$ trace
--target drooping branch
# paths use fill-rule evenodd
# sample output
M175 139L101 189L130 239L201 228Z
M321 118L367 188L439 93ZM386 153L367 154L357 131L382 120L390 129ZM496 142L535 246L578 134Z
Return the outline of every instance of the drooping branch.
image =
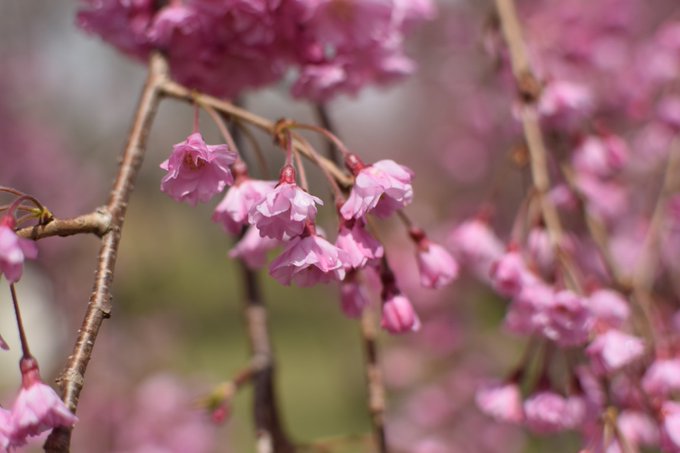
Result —
M375 320L369 309L366 309L361 318L361 334L365 357L365 372L367 381L368 399L368 407L371 417L376 445L380 453L389 453L386 436L384 417L385 407L385 393L383 381L378 358L378 350L376 338Z
M148 76L141 94L134 119L122 157L117 175L106 206L111 219L110 229L102 236L101 244L93 289L82 325L72 353L58 381L63 393L64 401L71 411L76 412L80 393L84 384L84 376L103 320L109 317L111 312L111 288L122 229L128 204L145 151L147 138L161 97L161 87L167 77L167 64L160 55L154 54L149 63ZM49 436L44 446L46 452L69 452L71 430L57 427Z
M69 219L54 219L46 224L23 228L17 231L18 235L25 238L36 240L55 236L59 236L63 237L80 234L93 234L102 237L110 230L112 223L112 217L108 207L101 207L93 212Z

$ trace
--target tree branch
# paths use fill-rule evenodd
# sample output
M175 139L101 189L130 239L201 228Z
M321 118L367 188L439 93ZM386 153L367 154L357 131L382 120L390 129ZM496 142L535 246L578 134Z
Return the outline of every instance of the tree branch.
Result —
M368 407L371 417L373 428L375 441L380 453L390 453L387 444L384 419L385 405L385 393L383 381L378 359L378 351L374 318L370 310L366 309L363 314L361 320L361 326L362 342L364 347L365 359L365 370L367 382L368 398Z
M110 229L112 222L112 217L107 207L101 207L93 212L69 219L54 219L46 224L23 228L16 232L20 237L35 240L56 236L63 237L80 234L94 234L102 238Z
M98 262L93 289L82 325L72 353L58 381L62 389L64 401L71 411L76 412L80 393L84 383L84 376L102 321L110 316L111 308L111 287L121 234L127 207L145 151L147 138L161 97L161 87L167 77L167 64L160 55L154 54L150 60L147 79L139 100L135 116L119 168L106 208L111 217L111 226L102 238ZM69 452L71 429L57 428L52 431L44 446L46 452Z

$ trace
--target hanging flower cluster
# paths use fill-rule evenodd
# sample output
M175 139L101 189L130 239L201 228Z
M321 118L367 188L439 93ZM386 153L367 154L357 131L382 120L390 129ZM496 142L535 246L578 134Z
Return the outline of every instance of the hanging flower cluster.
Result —
M354 93L368 84L389 82L412 72L415 64L404 53L403 45L404 37L415 25L434 16L434 7L430 0L193 0L186 1L174 0L159 8L154 0L83 0L83 6L78 15L78 24L87 31L98 35L128 55L145 60L153 49L166 53L174 78L184 85L221 97L234 97L247 88L261 87L281 79L292 68L296 73L292 88L293 95L319 101L327 99L338 93Z
M244 162L227 145L207 146L198 132L194 132L185 142L175 145L171 155L160 167L168 172L161 182L161 189L174 199L192 204L207 201L225 188L229 187L223 199L217 206L212 217L228 233L243 236L230 253L231 257L240 258L251 268L258 269L266 264L268 252L280 246L284 249L269 265L269 274L281 284L307 287L322 283L339 282L341 289L341 307L348 316L357 317L368 304L367 293L359 273L365 270L377 273L382 281L383 320L381 325L391 333L400 333L419 329L419 320L410 302L399 289L385 257L383 245L372 235L367 226L369 214L382 218L390 216L412 202L413 195L411 170L391 160L383 160L370 165L364 164L357 155L343 149L346 165L354 177L354 183L347 198L337 189L335 200L338 210L338 234L332 243L316 225L317 207L324 205L323 201L298 184L296 170L293 164L290 131L280 130L288 157L277 181L264 181L251 178ZM409 233L416 247L422 286L429 288L440 288L456 278L459 266L444 248L429 240L422 230L411 227ZM288 127L296 127L291 123L284 123Z

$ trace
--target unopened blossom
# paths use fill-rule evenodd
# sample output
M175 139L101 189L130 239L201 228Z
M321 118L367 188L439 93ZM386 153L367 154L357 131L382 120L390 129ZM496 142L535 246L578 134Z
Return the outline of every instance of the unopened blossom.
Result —
M344 262L344 252L319 235L314 233L301 237L295 237L289 242L284 250L271 264L269 270L271 276L282 284L287 285L294 283L299 286L304 287L312 286L319 283L326 283L343 279L345 275Z
M587 173L602 177L606 177L611 176L621 170L627 162L630 152L628 147L624 140L617 136L613 135L607 135L603 136L592 136L586 137L576 149L572 160L574 168L577 172Z
M628 303L620 293L609 289L597 289L588 296L587 304L597 323L608 327L615 328L621 327L630 316L630 308Z
M254 270L261 269L266 264L268 252L280 245L280 241L267 237L263 237L255 226L251 226L246 233L232 249L229 253L229 257L236 259L242 259L250 269Z
M350 272L345 279L340 284L340 295L341 307L344 314L350 318L356 318L360 317L369 302L364 285L359 281L354 272Z
M348 269L353 268L357 269L365 266L370 262L374 261L380 258L384 255L384 250L381 243L371 236L362 220L358 219L354 220L346 221L341 222L340 230L336 239L335 245L341 250L345 252L346 261L345 264Z
M524 410L526 423L529 429L538 434L550 434L578 427L582 422L585 415L585 406L583 400L579 396L564 397L552 391L541 391L533 395L524 402Z
M541 334L551 340L555 341L558 345L567 347L580 345L586 342L593 325L593 320L592 315L588 308L585 299L570 290L562 290L556 292L554 297L546 308L544 314L546 319L544 325L540 329Z
M422 287L436 289L445 286L457 278L459 270L458 264L449 252L440 245L431 241L419 230L415 234L411 234L417 245L417 261L420 274L420 282Z
M241 232L243 226L247 224L250 210L264 199L268 193L272 191L276 185L276 181L266 181L250 179L246 177L239 181L228 190L224 198L216 208L212 217L213 221L221 224L227 232L235 235Z
M302 234L308 222L314 222L317 212L316 204L323 205L322 200L310 194L298 186L295 182L295 172L291 166L287 165L282 170L279 184L262 199L260 203L254 205L249 214L249 223L256 226L262 236L280 240L293 238Z
M448 243L457 258L465 265L471 267L476 274L482 279L488 280L491 270L492 264L502 256L505 250L504 245L491 229L488 223L482 220L476 219L471 219L459 225L451 234L449 238Z
M71 413L53 389L41 381L37 361L31 357L21 359L22 383L22 388L12 408L11 415L11 444L16 445L22 444L28 436L36 436L47 430L59 427L72 427L77 421L77 417Z
M517 295L524 286L532 285L538 281L537 277L527 266L520 252L516 250L510 250L500 257L497 261L493 263L490 273L494 289L500 294L504 296L511 297Z
M396 293L386 297L383 302L382 309L381 326L390 333L397 334L405 333L419 330L421 325L420 321L410 301L405 296L400 293Z
M352 218L361 218L370 212L380 217L387 217L412 202L413 196L413 189L411 183L414 173L409 169L391 160L382 160L369 165L363 164L357 157L352 155L348 160L348 165L355 176L355 181L349 197L340 210L343 217L348 220Z
M522 421L524 417L521 392L519 386L513 382L495 384L482 387L476 391L475 400L478 408L485 414L503 422L518 423Z
M531 230L527 238L527 246L529 254L536 264L538 268L545 272L550 272L553 268L555 260L555 248L551 241L550 236L545 228L537 227Z
M661 397L666 397L669 393L680 390L680 359L674 358L672 359L659 359L655 360L645 373L642 379L642 387L649 395Z
M236 160L237 154L226 145L207 145L199 132L194 132L184 142L174 145L171 156L159 166L168 172L161 181L161 190L177 201L183 201L195 206L199 202L206 202L233 182L233 177L229 168Z
M644 343L638 338L615 329L611 329L597 336L586 350L587 355L590 357L593 369L597 372L603 374L614 372L628 365L642 356L644 352Z
M12 283L16 282L20 279L23 272L23 265L25 258L35 259L37 255L37 248L34 242L17 236L13 229L14 221L12 217L4 217L0 222L0 276L4 275L7 280Z

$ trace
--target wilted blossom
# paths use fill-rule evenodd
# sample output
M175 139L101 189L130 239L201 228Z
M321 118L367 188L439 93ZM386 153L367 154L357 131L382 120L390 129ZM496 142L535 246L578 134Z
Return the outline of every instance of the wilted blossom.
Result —
M475 400L478 408L485 414L503 422L514 423L520 423L524 417L521 392L519 386L513 382L497 383L479 388L476 393Z
M493 263L490 273L494 289L500 294L509 297L515 296L521 291L523 287L531 285L538 281L537 277L527 266L520 252L511 248L508 252L501 256L497 261Z
M37 257L37 248L34 242L17 236L13 229L14 221L11 217L4 217L0 222L0 276L4 275L7 280L12 283L17 282L21 277L23 270L23 263L25 258L29 258L33 259Z
M362 220L356 219L357 220L342 221L338 235L335 244L339 249L345 251L346 263L345 261L346 268L353 268L357 269L366 266L369 262L374 261L380 258L384 255L384 250L381 243L371 236Z
M315 220L317 212L316 204L323 205L322 200L306 192L295 183L295 174L293 168L287 165L282 170L279 184L263 198L261 202L253 206L249 214L249 223L256 226L262 236L282 240L296 237L303 233L307 223Z
M199 132L194 132L184 142L174 145L171 156L159 166L168 172L161 181L161 190L177 201L184 201L194 206L199 202L205 202L223 190L225 186L233 183L233 177L229 168L236 160L236 152L229 149L227 145L207 145Z
M451 233L448 243L453 250L456 257L465 265L471 267L478 276L483 279L488 279L490 274L492 264L502 256L505 250L503 244L493 232L486 221L478 219L471 219L461 224Z
M229 253L229 257L242 259L250 269L256 270L261 268L266 264L268 252L280 245L280 241L266 237L263 237L255 226L251 226L237 244L236 243Z
M22 388L12 408L11 415L11 445L22 445L28 436L36 436L47 430L57 427L71 427L77 422L77 418L69 410L53 389L42 382L39 373L37 361L32 358L23 358L21 362L22 380Z
M235 185L228 190L224 198L215 209L212 220L222 225L226 231L235 235L240 233L243 227L247 223L250 210L264 199L268 193L272 191L276 185L276 181L269 181L255 180L246 177L236 181Z
M424 237L417 242L417 261L420 274L420 280L421 286L428 288L440 288L448 284L458 276L459 268L458 264L448 251L441 246Z
M642 387L649 395L663 397L674 391L680 390L680 359L674 358L670 359L657 359L647 370L642 379Z
M586 349L586 353L590 357L593 369L597 372L603 374L614 372L631 363L641 357L644 352L644 343L638 338L615 329L611 329L597 336Z
M271 276L282 284L287 285L294 283L299 286L304 287L312 286L321 283L327 283L333 281L343 280L345 273L344 265L345 253L314 232L301 237L295 237L289 242L284 250L271 264L269 270Z
M366 166L355 157L348 164L356 178L348 199L341 208L340 212L345 219L361 218L370 212L380 217L387 217L412 202L413 196L411 181L414 173L409 169L391 160L382 160Z
M534 394L524 402L524 410L526 422L529 429L538 434L549 434L578 427L582 422L585 416L585 405L583 399L577 396L565 397L554 392L550 391L541 391Z
M410 302L405 296L400 293L396 293L386 297L383 302L382 309L381 326L390 333L399 334L419 330L421 323Z

